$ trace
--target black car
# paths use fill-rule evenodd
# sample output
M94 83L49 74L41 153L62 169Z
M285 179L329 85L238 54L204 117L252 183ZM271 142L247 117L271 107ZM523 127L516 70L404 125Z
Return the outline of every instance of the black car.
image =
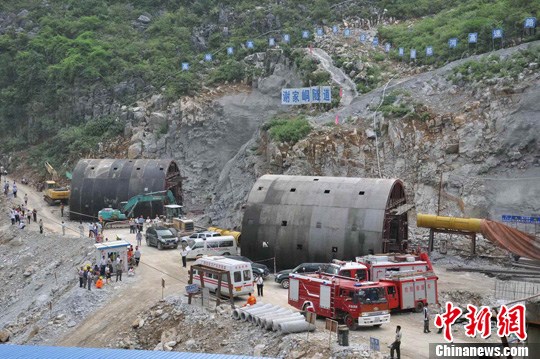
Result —
M166 227L149 227L146 232L146 244L149 246L155 246L159 249L168 248L178 248L178 239L175 232L170 229Z
M253 262L253 261L248 258L244 256L238 255L224 255L224 257L240 261L252 263L251 264L254 276L261 276L261 274L263 278L266 278L269 274L270 272L267 266L263 264Z
M275 277L275 282L279 283L285 289L289 288L289 275L292 273L310 273L317 272L321 267L325 265L325 263L303 263L292 269L288 270L283 270L277 273Z

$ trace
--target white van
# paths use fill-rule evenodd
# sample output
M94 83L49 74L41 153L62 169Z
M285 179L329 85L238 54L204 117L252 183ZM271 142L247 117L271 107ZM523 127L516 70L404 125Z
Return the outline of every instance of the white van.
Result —
M204 256L204 257L197 259L194 264L209 267L214 269L225 270L230 273L231 284L233 296L237 296L246 295L253 292L253 276L251 264L249 262L245 262L219 256ZM217 274L206 273L204 277L204 286L208 288L213 292L217 291L218 278ZM223 295L227 296L229 292L227 285L227 275L222 273L221 292ZM191 269L193 272L193 283L197 284L201 287L200 274L196 269Z
M187 259L196 259L201 257L204 255L212 256L215 255L233 255L237 254L237 247L236 242L233 236L220 236L218 237L201 238L191 239L188 241L189 249L187 256Z

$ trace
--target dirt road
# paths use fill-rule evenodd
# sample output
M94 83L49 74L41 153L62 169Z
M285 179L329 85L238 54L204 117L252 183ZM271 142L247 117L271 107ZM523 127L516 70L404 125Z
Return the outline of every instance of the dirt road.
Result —
M101 309L96 312L56 344L64 346L103 347L110 345L110 339L120 332L128 330L138 313L150 307L161 298L161 278L165 280L164 295L181 295L188 280L187 270L181 268L179 250L158 250L143 243L141 264L137 271L137 284L131 287L126 287L114 297ZM422 314L409 312L392 314L391 324L376 328L362 328L350 333L350 343L368 343L371 337L379 338L382 352L387 352L387 345L393 341L396 324L403 327L402 358L429 358L429 343L442 343L442 336L437 334L435 327L430 334L423 334L423 321ZM458 289L476 291L482 295L489 295L493 287L490 279L478 273L462 274L440 270L440 290L454 290ZM274 282L271 275L265 282L265 296L258 301L287 306L287 291ZM135 245L134 235L130 235L128 229L117 229L104 232L110 238L119 234ZM454 334L457 342L467 341L461 330ZM324 330L324 319L319 319L317 325L320 330ZM245 298L237 298L236 305L242 304ZM481 287L474 283L484 283Z
M58 346L105 347L111 344L110 340L120 332L126 331L137 318L137 314L150 307L161 298L161 279L165 280L164 295L181 295L188 280L187 270L181 268L179 250L165 250L161 251L143 244L141 264L136 272L136 285L126 286L73 330L57 342ZM422 334L423 323L421 314L406 312L392 315L390 324L377 328L362 328L350 333L350 343L368 343L371 336L380 339L382 353L387 353L387 346L394 340L395 325L401 325L403 329L402 352L403 358L429 358L429 343L441 342L442 337L432 328L432 334ZM437 273L440 277L439 286L440 291L449 291L462 290L476 293L480 296L488 296L493 294L493 280L481 274L471 273L445 272L443 268L437 268ZM28 194L29 207L38 209L38 216L43 218L46 231L61 233L59 207L46 205L41 194L24 185L18 185L19 189L18 199L11 199L14 204L23 203L24 194ZM265 282L265 295L261 301L287 307L287 291L283 289L269 277ZM112 229L104 231L106 236L113 239L117 233L135 245L135 236L126 229ZM78 223L66 220L68 229L78 235ZM460 329L455 335L457 341L474 341L464 336ZM324 320L319 319L317 323L319 330L324 330ZM238 298L235 303L241 304L246 298ZM37 229L37 225L33 222L29 227Z

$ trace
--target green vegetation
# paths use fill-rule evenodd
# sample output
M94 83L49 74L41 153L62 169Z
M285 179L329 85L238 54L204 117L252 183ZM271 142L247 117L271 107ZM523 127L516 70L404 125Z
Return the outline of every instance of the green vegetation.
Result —
M540 46L534 46L527 50L517 52L510 57L503 59L495 55L485 57L478 61L468 61L454 68L450 78L455 84L461 81L470 82L502 77L517 79L519 74L527 67L529 63L536 62L537 64L540 59ZM538 66L531 70L539 71Z
M124 122L111 117L103 117L77 126L73 126L59 130L57 134L47 141L33 147L30 152L30 163L38 170L42 170L44 161L49 161L56 167L61 167L67 161L73 161L78 159L89 152L97 150L99 143L104 143L108 140L122 134L125 126Z
M311 30L323 24L330 25L350 16L373 17L387 8L387 15L405 19L426 16L409 29L407 24L386 27L380 30L381 37L397 46L417 49L420 55L426 45L432 45L440 61L460 56L467 51L466 33L479 31L479 51L489 50L491 27L500 26L505 30L506 39L517 38L525 16L538 15L540 2L528 0L381 0L367 4L360 1L306 0L261 1L247 0L88 0L2 0L0 4L0 12L15 16L24 8L28 14L14 22L14 27L5 28L0 37L0 125L4 131L0 136L0 152L36 146L31 155L33 159L46 158L60 165L94 149L97 143L121 132L107 115L88 120L89 107L112 103L128 105L154 92L163 92L168 100L196 93L202 85L237 81L261 74L265 70L248 67L242 60L248 54L267 49L267 38L274 35L285 54L294 61L306 85L324 85L330 81L330 74L316 70L317 63L293 48L307 46L309 40L300 39L302 29ZM379 85L385 64L383 55L374 55L376 63L366 69L366 76L357 80L359 92L367 92ZM293 124L274 126L270 131L271 135L292 142L310 127L306 122L290 120ZM461 40L456 51L449 53L446 44L449 37L457 37ZM290 33L293 45L280 44L280 35ZM339 89L333 88L333 104L319 107L326 109L337 105ZM212 63L201 62L205 53L211 53L215 59ZM254 40L255 50L247 50L244 45L247 39ZM108 124L112 129L92 130L98 124ZM181 62L190 62L190 71L181 71ZM228 45L236 48L233 56L226 55ZM149 17L150 22L136 20L142 15ZM119 91L123 87L131 90Z
M447 6L438 1L434 3L440 3L438 9L443 10L431 17L427 17L413 23L403 23L399 25L379 28L379 34L384 40L393 44L394 48L403 47L406 52L405 58L408 58L408 49L417 49L417 61L421 63L443 62L460 58L467 54L487 52L492 50L492 28L500 28L504 29L504 40L506 44L519 40L522 35L523 24L526 17L540 15L540 2L529 0L471 0L469 1L447 1ZM401 8L402 13L411 16L414 12L413 7L421 8L421 3L429 3L433 1L410 1L404 0L397 3L395 8ZM467 37L470 32L478 32L478 47L468 46ZM458 38L458 45L456 49L448 49L448 40L453 37ZM424 49L428 46L433 46L435 58L426 58ZM524 41L528 41L540 38L540 33L534 36L525 37ZM497 48L501 46L499 40L494 44ZM397 50L393 50L393 56L397 58ZM404 9L410 6L412 11Z
M271 138L274 140L281 142L285 142L293 144L306 137L311 132L312 128L308 121L305 118L301 117L289 119L281 118L277 117L263 125L263 130L268 131Z

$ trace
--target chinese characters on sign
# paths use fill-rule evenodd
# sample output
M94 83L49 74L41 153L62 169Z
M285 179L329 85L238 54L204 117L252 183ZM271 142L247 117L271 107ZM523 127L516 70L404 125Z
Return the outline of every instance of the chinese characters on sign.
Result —
M301 105L313 103L331 103L331 86L315 86L313 87L286 89L282 89L282 96L281 94L282 105Z
M401 46L398 50L398 52L399 56L403 57L404 55L404 48L401 48Z
M426 49L426 56L433 56L433 48L432 46L428 46Z
M527 223L531 223L536 224L536 223L540 224L540 217L524 216L504 215L502 215L502 221L505 222L514 222Z
M477 33L469 33L468 36L468 43L477 43L477 39L478 35Z
M524 341L527 337L525 330L525 306L522 304L517 304L511 307L502 305L496 317L497 327L497 335L501 337L508 336L513 334L519 339ZM479 333L482 339L488 338L491 334L491 324L492 312L490 308L483 306L479 308L469 304L465 316L467 323L464 327L466 336L475 337ZM453 342L452 330L452 326L464 312L458 307L454 306L452 302L447 302L444 313L435 315L435 326L443 329L444 336L447 342Z
M416 59L416 51L415 49L411 49L410 52L410 58L412 59Z
M457 42L458 42L457 38L450 38L448 42L449 48L456 48L457 46Z

